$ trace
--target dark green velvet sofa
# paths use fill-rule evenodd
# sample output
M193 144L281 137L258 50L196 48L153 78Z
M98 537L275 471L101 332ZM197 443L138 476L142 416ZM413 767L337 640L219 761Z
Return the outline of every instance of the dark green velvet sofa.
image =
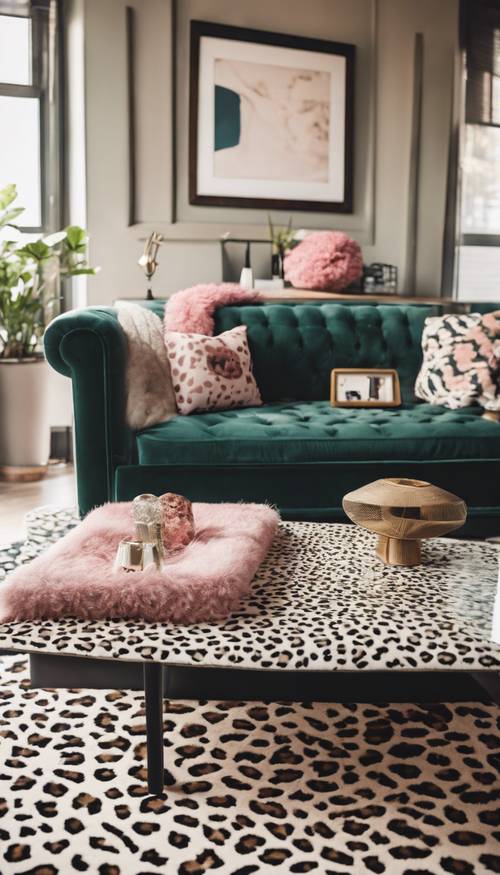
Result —
M469 506L469 520L462 534L482 537L500 533L500 424L483 419L477 406L455 411L414 401L413 386L421 361L421 336L425 318L440 311L429 306L324 303L225 306L216 315L216 333L246 323L256 378L265 403L261 408L178 416L167 422L133 434L124 423L126 341L113 308L92 308L60 315L47 329L45 339L46 357L53 367L73 380L78 497L81 514L109 500L127 500L141 492L176 491L200 501L269 501L277 505L285 518L334 521L345 520L341 504L344 493L383 476L405 476L428 480L462 496ZM329 402L330 371L334 367L396 367L401 381L403 404L399 409L333 409ZM162 304L154 305L161 316Z

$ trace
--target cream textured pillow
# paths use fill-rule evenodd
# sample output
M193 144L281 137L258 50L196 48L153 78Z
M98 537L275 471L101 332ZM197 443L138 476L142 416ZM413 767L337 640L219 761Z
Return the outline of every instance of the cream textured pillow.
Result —
M197 334L187 334L168 330L165 335L166 346L169 358L178 413L187 414L197 411L226 409L262 405L262 399L252 371L252 363L247 338L247 326L241 325L214 337Z
M126 420L129 427L135 431L163 422L176 415L176 408L168 357L163 336L163 327L161 319L149 309L135 304L117 304L118 320L126 336L128 352L126 367Z

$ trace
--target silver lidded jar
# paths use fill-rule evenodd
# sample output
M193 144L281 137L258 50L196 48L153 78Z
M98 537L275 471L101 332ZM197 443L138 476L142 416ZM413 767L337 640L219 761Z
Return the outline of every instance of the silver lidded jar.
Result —
M124 539L119 542L114 567L114 571L124 570L130 572L143 571L151 567L158 569L162 568L162 556L157 544L153 543L146 543L139 540L129 539Z

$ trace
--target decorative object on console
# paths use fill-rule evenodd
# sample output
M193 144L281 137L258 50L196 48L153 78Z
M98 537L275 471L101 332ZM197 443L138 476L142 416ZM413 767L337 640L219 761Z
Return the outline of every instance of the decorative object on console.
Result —
M262 246L266 250L270 250L272 247L271 241L264 238L255 237L251 238L233 236L230 231L226 231L219 237L221 260L221 281L224 283L235 283L239 282L241 273L241 267L244 266L246 246L250 246L253 253L253 247L259 247L262 253ZM261 288L259 283L254 279L253 287Z
M355 49L352 45L196 21L191 21L190 141L190 164L189 185L190 203L217 206L291 209L333 212L352 212L353 82Z
M154 296L152 292L151 283L152 278L158 266L157 256L159 247L164 241L163 235L158 232L153 231L150 235L146 243L143 253L138 261L139 266L143 269L147 280L148 286L146 294L146 300L153 300Z
M354 369L343 368L331 370L331 404L335 407L395 407L401 405L401 396L399 378L397 371L393 369L372 369L360 368Z
M245 290L253 289L254 284L253 277L253 273L250 260L250 243L248 240L245 249L245 259L240 278L240 287Z
M126 372L125 376L126 388L126 423L132 430L137 431L166 421L176 414L175 395L173 389L168 355L165 345L162 320L150 309L136 304L121 303L116 305L118 321L125 334L127 345Z
M396 294L398 286L398 270L396 266L382 263L373 263L368 266L365 266L363 272L363 291L368 294Z
M268 292L273 292L282 293L285 288L284 280L277 276L270 279L255 278L255 284L259 291L267 296Z
M258 290L246 290L234 283L210 283L197 285L175 293L168 301L165 307L164 318L164 324L166 332L175 331L185 333L192 333L212 336L214 329L214 313L218 308L233 304L256 303L260 298Z
M500 310L484 314L450 314L426 319L422 337L423 362L415 384L415 393L417 397L432 404L445 406L455 410L476 403L490 411L500 411Z
M54 619L64 617L85 619L138 618L152 622L192 623L222 619L236 609L242 598L248 594L255 572L267 554L278 528L279 516L271 507L255 504L193 504L196 537L187 547L168 556L162 570L151 565L143 573L131 575L121 569L112 569L117 543L129 537L131 518L131 502L108 504L93 510L77 527L31 562L15 570L0 588L0 616L2 621Z
M228 409L243 407L262 406L262 399L252 371L252 361L247 339L247 325L240 325L213 338L197 334L189 334L167 331L165 336L167 349L169 355L177 407L180 414L188 414L195 411Z
M387 565L417 566L421 561L420 539L439 537L459 528L466 522L467 508L462 499L425 481L401 478L384 478L371 483L345 495L342 503L345 512L352 521L364 528L379 535L376 554Z
M363 266L362 252L358 243L344 233L337 231L320 231L309 234L293 249L286 254L284 263L285 279L291 282L294 287L306 289L332 291L342 291L362 276Z

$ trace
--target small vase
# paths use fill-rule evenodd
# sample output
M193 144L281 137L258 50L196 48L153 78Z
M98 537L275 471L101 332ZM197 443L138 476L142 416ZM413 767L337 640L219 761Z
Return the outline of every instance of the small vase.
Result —
M284 279L284 261L285 251L281 246L278 251L273 251L271 257L271 273L273 278L277 278Z

